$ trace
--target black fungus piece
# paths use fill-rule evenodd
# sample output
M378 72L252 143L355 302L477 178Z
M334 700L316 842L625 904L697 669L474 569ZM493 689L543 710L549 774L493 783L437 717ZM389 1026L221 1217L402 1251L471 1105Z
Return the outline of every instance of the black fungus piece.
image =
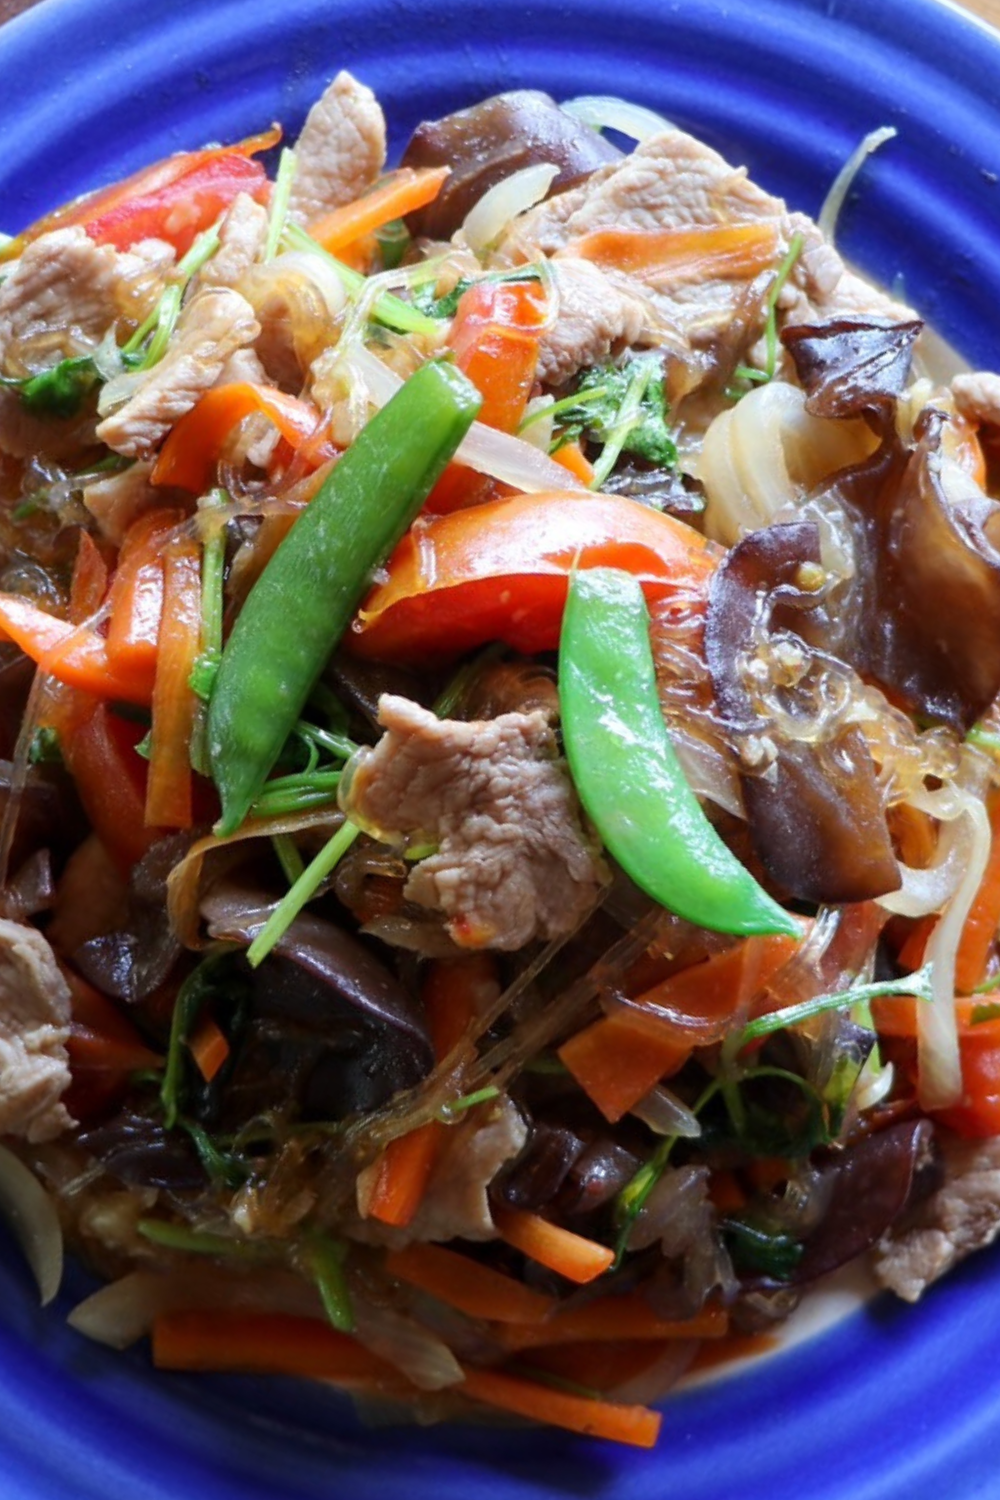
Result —
M129 888L128 916L125 928L90 939L74 951L73 959L80 972L106 995L134 1004L148 997L166 979L181 953L181 945L170 927L166 905L167 879L171 871L193 842L194 835L186 832L169 836L153 845L132 872Z
M926 1119L902 1121L860 1138L833 1158L828 1169L835 1175L828 1210L817 1230L805 1240L802 1257L795 1268L793 1279L801 1283L814 1280L857 1258L874 1244L905 1211L915 1193L922 1191L922 1178L933 1159L934 1125Z
M433 1067L433 1051L421 1006L367 946L326 920L308 913L292 922L271 955L246 975L250 988L248 1037L229 1089L258 1110L292 1097L302 1119L339 1119L356 1112L376 1109L397 1091L417 1084ZM219 888L202 905L215 935L247 944L261 925L262 897Z
M79 1136L79 1144L102 1165L109 1175L130 1186L160 1188L173 1191L201 1190L206 1184L206 1175L190 1137L178 1131L168 1132L162 1123L148 1116L125 1109L116 1116Z
M865 411L891 415L896 400L903 394L909 377L915 341L924 325L919 321L897 322L879 319L839 319L820 325L794 325L785 329L781 336L795 363L797 374L807 394L807 410L817 416L833 418L858 416Z
M412 235L446 240L460 227L469 211L488 189L508 176L533 164L552 163L560 168L550 192L555 194L577 183L598 168L620 160L623 154L596 132L559 108L547 94L533 90L518 90L492 97L477 105L419 125L404 151L401 165L414 168L449 166L452 171L434 202L406 218Z
M783 733L758 711L747 678L747 666L759 652L760 639L818 605L816 594L799 586L802 568L820 563L817 527L803 522L773 526L746 536L724 559L713 581L705 633L705 651L719 708L743 751L741 781L753 849L773 881L794 898L816 902L860 902L899 888L900 877L871 757L859 729L844 725L822 740L798 739Z
M918 323L890 325L872 321L787 329L783 336L808 395L807 409L822 417L865 417L884 439L872 457L833 476L819 492L825 505L839 507L850 523L855 555L855 579L841 595L838 615L848 626L836 643L837 652L862 675L874 679L911 713L966 733L1000 692L1000 507L946 459L942 439L949 417L930 407L919 420L912 448L902 444L895 426L895 404L904 387Z

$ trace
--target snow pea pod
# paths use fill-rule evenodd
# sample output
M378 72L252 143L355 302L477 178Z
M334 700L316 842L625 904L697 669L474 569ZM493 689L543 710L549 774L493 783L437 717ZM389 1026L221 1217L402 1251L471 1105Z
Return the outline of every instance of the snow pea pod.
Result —
M619 569L577 571L571 579L559 649L559 691L566 756L581 801L607 848L631 879L662 906L707 929L742 935L783 933L799 935L798 923L766 893L725 844L706 817L688 783L671 742L658 702L646 604L639 580Z
M359 434L271 558L247 598L222 653L208 711L207 738L211 770L223 806L216 833L230 835L244 819L278 757L324 665L370 582L372 573L404 534L474 419L481 403L479 393L454 366L433 360L421 366Z

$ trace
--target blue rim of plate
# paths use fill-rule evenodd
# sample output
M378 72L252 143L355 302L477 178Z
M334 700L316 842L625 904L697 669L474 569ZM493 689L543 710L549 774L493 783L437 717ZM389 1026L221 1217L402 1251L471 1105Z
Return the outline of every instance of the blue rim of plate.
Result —
M831 180L862 134L890 123L900 134L869 163L842 216L839 244L864 270L905 295L975 366L1000 366L1000 38L951 5L921 0L618 0L614 7L580 0L570 9L558 0L369 0L362 13L340 0L289 0L270 8L235 0L48 0L0 31L0 85L6 134L0 167L0 227L14 231L67 198L177 149L253 133L276 117L292 134L323 83L340 65L353 69L386 101L397 150L416 121L510 86L544 87L559 97L612 91L656 109L703 136L795 207L815 214ZM481 1427L367 1429L328 1391L291 1382L154 1374L142 1347L118 1356L89 1344L64 1326L65 1313L91 1285L76 1267L56 1308L40 1311L13 1245L0 1233L0 1491L6 1500L171 1500L189 1492L204 1500L382 1500L404 1494L408 1500L636 1500L673 1494L686 1500L844 1500L932 1500L1000 1495L1000 1369L993 1338L1000 1321L1000 1250L980 1254L912 1308L880 1298L815 1340L667 1402L661 1446L651 1455L549 1432Z

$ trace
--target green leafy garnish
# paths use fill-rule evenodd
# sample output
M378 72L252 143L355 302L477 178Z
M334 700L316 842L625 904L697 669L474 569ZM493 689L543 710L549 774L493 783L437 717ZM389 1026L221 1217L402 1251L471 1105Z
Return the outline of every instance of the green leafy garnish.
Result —
M282 899L247 950L247 958L252 966L258 966L278 942L301 911L317 892L361 832L360 828L349 820L345 821Z
M431 284L416 288L413 293L413 304L429 317L439 320L448 320L454 317L463 294L473 286L481 284L513 283L519 284L542 281L542 277L537 269L530 265L507 271L492 272L475 278L460 278L451 291L440 297L435 297Z
M160 1089L160 1099L167 1129L177 1125L185 1094L185 1048L202 1007L216 999L231 1005L245 989L245 981L241 980L232 963L233 948L228 947L205 957L183 982L175 1000L165 1068Z
M335 1329L347 1333L353 1332L355 1323L349 1288L344 1269L348 1248L346 1241L334 1239L318 1231L312 1231L307 1234L300 1252L304 1267L316 1285L328 1320Z
M736 1269L762 1274L779 1281L788 1280L800 1261L804 1252L803 1245L786 1233L761 1227L748 1216L735 1216L724 1219L721 1224L724 1239Z
M102 381L92 358L88 355L64 359L51 369L19 382L3 382L17 385L22 405L32 414L44 417L68 418L77 414L86 399Z
M62 765L63 758L59 735L56 729L50 726L40 726L33 734L28 751L28 761L30 765Z
M856 985L842 991L824 995L757 1017L746 1025L740 1035L740 1045L811 1018L826 1011L845 1009L865 1001L897 995L930 1001L932 997L933 965L929 963L915 973L893 980Z
M1000 1003L994 1002L974 1005L971 1009L970 1016L970 1024L974 1025L987 1023L1000 1019Z
M569 441L579 441L584 435L604 445L595 467L593 487L600 489L623 451L631 453L659 467L673 467L677 460L676 445L668 428L664 370L660 355L643 354L630 357L624 363L590 367L582 376L568 406L564 401L546 410L544 415L558 414L559 426L556 448Z
M754 384L771 382L774 378L777 366L778 339L777 320L777 301L802 251L804 240L802 233L796 233L791 239L786 253L779 266L765 304L764 338L765 342L765 366L763 370L743 365L737 366L734 372L734 384L727 389L725 393L729 400L738 401Z
M446 1102L438 1112L437 1117L444 1123L450 1123L459 1115L477 1106L482 1103L487 1102L499 1096L500 1090L496 1085L488 1085L476 1091Z
M141 1219L136 1226L139 1233L150 1242L172 1250L215 1257L259 1261L274 1258L274 1249L257 1242L240 1240L218 1233L194 1230L185 1225L158 1219Z

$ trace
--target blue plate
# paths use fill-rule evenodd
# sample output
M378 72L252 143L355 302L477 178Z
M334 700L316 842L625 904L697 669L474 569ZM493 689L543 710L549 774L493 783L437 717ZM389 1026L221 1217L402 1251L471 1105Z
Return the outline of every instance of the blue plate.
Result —
M542 86L559 97L612 91L655 108L700 134L796 206L815 213L834 174L863 133L893 123L900 135L870 163L841 220L840 245L868 272L902 291L975 365L1000 366L1000 39L936 0L597 0L365 0L283 0L273 7L236 0L50 0L0 32L0 74L4 143L0 164L0 226L12 232L75 193L115 178L169 151L252 133L276 118L293 132L327 77L345 65L373 86L388 108L397 147L418 120L510 86ZM673 1495L688 1500L962 1500L1000 1496L1000 1256L989 1252L963 1268L915 1309L879 1300L812 1342L669 1402L659 1451L641 1454L547 1432L467 1428L368 1432L326 1391L290 1383L155 1376L142 1350L114 1356L69 1334L61 1318L86 1287L79 1271L58 1307L41 1314L15 1251L0 1235L0 1492L5 1500L174 1500L182 1494L212 1500L534 1500L634 1500Z

